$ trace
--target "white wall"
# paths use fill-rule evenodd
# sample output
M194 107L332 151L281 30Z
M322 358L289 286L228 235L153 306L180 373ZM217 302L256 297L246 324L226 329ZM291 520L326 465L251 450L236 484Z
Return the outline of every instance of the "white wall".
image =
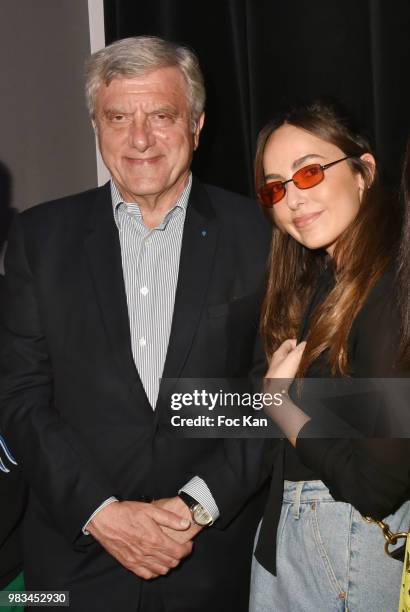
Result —
M90 33L90 43L91 53L94 53L105 46L104 11L103 4L103 0L88 0L89 25ZM97 140L95 144L96 150L97 172L98 184L101 185L108 181L110 177L109 173L103 161L98 148Z
M88 118L83 93L83 64L90 51L90 38L88 4L85 0L1 0L0 11L0 160L12 175L12 205L21 210L40 202L94 187L97 183L97 168L94 137ZM94 0L94 10L102 7L102 0ZM100 38L103 25L99 22Z

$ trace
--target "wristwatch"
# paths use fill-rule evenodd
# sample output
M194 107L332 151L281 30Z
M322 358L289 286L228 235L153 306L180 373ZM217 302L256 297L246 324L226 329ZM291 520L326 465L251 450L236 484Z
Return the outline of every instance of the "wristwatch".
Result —
M183 491L178 494L181 499L188 507L191 513L192 518L193 522L202 527L209 526L213 524L213 519L211 515L199 502Z

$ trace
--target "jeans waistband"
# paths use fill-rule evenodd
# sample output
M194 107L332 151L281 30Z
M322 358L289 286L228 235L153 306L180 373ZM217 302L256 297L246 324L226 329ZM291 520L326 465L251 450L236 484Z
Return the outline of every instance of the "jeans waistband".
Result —
M284 487L283 502L293 504L292 512L295 519L299 518L300 509L300 505L306 503L312 503L318 501L334 501L334 500L329 491L322 481L318 480L306 481L297 481L297 482L285 480L284 483Z

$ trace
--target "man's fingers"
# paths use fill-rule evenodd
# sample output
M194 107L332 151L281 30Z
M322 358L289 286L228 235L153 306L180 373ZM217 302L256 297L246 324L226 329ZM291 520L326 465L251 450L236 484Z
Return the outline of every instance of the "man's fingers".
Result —
M125 548L121 548L107 549L109 553L113 555L121 564L129 570L146 579L154 577L158 575L165 575L169 570L173 569L179 565L181 559L165 554L151 545L146 545L145 540L134 547L130 541ZM153 574L148 576L145 572L141 573L141 567ZM150 543L150 538L146 540Z
M128 568L134 573L138 576L143 578L147 580L155 578L162 575L165 575L170 572L170 568L157 562L155 558L146 557L143 562L138 563L136 566Z
M185 530L189 528L191 524L189 520L181 517L173 512L158 507L151 504L150 507L151 511L149 513L152 519L159 525L170 528L176 530Z
M112 524L103 521L101 528L96 528L94 535L107 551L129 570L146 579L165 574L171 569L178 565L179 561L191 553L192 549L192 542L177 542L162 532L162 524L174 533L182 534L191 526L190 521L173 512L147 504L136 502L118 502L112 505L118 507L110 512L114 515L116 530L112 529Z
M180 543L175 541L171 538L163 534L163 538L161 542L160 546L154 545L155 546L145 545L143 547L144 553L156 557L158 552L167 557L174 559L180 560L185 557L189 555L192 551L192 542L190 541L186 543Z
M145 554L144 559L144 565L146 565L145 560L151 560L157 564L165 567L169 569L175 568L180 563L180 559L171 556L164 553L160 551L153 551L152 554Z
M194 531L192 526L188 531L181 531L171 530L165 527L161 528L164 534L171 538L174 541L184 544L188 542L194 538L198 534Z
M127 568L131 571L136 575L141 578L148 580L158 577L160 574L156 573L152 571L148 568L144 566L139 564L138 566Z
M144 535L137 538L136 542L145 555L156 557L161 554L171 558L180 560L190 554L192 550L192 542L181 543L174 540L170 537L166 535L151 517L152 523L151 530Z
M152 572L146 568L141 566L137 566L139 567L134 570L134 572L137 576L142 578L146 580L149 580L157 577L159 575L156 575Z
M161 575L165 575L169 572L171 568L166 565L159 563L155 557L146 557L140 562L144 567L153 574L157 576Z

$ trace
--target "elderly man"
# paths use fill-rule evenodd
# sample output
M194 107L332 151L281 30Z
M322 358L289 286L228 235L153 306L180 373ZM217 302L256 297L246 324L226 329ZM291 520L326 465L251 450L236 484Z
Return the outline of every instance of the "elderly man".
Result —
M201 183L191 175L190 164L204 121L204 85L196 57L191 51L157 38L139 37L119 41L91 56L87 72L87 100L102 155L112 177L106 186L33 208L18 217L11 232L6 262L5 346L2 352L1 423L15 453L20 456L31 490L25 525L25 577L27 590L68 590L72 611L156 611L246 610L252 539L259 513L265 443L257 440L175 440L164 425L166 408L161 400L161 378L245 377L264 366L257 340L258 314L270 233L254 201Z

